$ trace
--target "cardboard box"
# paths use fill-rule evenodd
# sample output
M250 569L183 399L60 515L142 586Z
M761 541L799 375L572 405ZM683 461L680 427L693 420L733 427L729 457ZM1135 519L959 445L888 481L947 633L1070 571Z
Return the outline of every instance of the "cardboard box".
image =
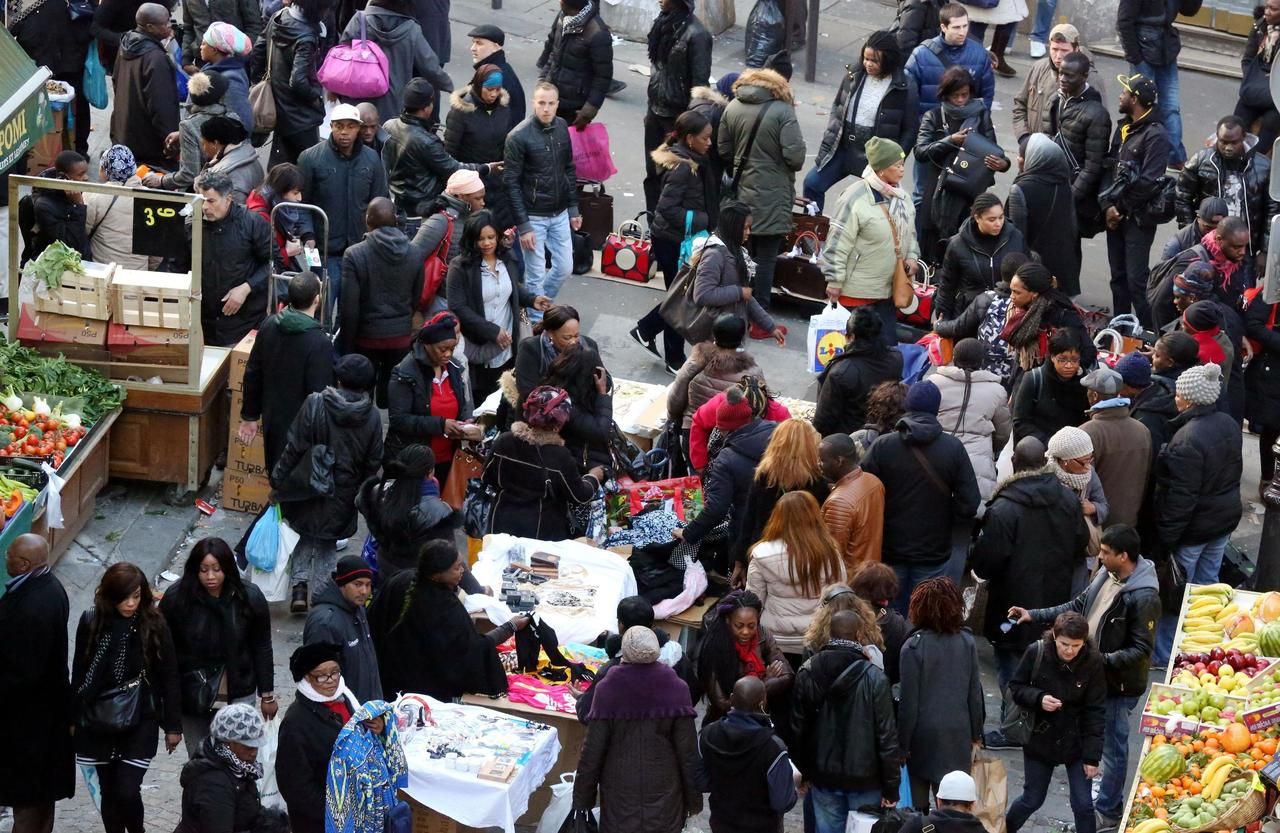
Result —
M259 513L269 502L270 486L265 477L256 477L233 471L228 467L223 476L223 507L228 510L254 514Z
M189 361L192 331L188 329L174 329L124 325L114 321L109 323L107 333L107 346L113 357L123 361L142 364L159 364L186 367Z
M265 449L263 435L261 431L256 435L253 442L247 445L239 441L238 432L243 396L242 391L232 391L230 411L229 430L226 471L266 480L268 476L265 461Z
M59 344L75 344L101 348L106 347L107 321L38 311L28 304L22 304L17 335L21 342L39 342Z
M243 391L244 376L249 356L256 338L257 330L252 330L233 348L230 356L229 387L232 391ZM232 410L233 416L238 420L238 411Z

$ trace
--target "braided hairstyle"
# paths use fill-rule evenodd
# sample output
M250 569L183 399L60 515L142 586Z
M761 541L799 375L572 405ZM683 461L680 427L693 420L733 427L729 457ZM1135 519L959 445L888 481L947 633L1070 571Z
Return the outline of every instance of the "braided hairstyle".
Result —
M740 609L754 610L758 619L762 615L763 603L755 593L745 589L731 592L721 599L714 609L714 621L704 628L704 640L697 659L697 673L704 692L709 695L713 682L726 697L740 676L740 663L729 619Z
M366 522L381 545L393 545L407 540L408 527L404 520L421 498L423 481L432 474L436 463L435 457L429 446L422 444L412 444L403 448L396 457L385 464L380 477L371 483L366 502Z

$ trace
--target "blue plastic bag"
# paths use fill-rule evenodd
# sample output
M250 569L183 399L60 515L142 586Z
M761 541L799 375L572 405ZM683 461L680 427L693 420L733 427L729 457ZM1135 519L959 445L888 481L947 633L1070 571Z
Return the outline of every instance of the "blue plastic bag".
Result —
M106 109L109 105L109 97L105 70L99 58L96 40L90 43L89 50L85 61L82 85L84 95L92 107L98 109Z
M678 262L678 268L683 267L704 244L711 234L705 230L696 233L692 233L692 221L694 211L686 211L686 220L684 237L681 244Z
M378 543L374 535L370 532L366 538L363 545L361 555L362 559L366 562L376 577L378 573Z
M267 573L275 570L278 554L281 513L278 505L272 504L255 523L245 547L247 559L253 568Z

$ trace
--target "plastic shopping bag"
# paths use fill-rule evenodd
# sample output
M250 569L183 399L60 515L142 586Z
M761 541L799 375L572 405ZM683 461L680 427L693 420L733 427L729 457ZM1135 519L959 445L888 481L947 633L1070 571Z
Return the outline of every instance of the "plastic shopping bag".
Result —
M576 773L565 773L560 776L560 782L550 785L552 796L537 826L536 833L558 833L571 812L574 784Z
M282 518L279 504L273 504L261 515L255 523L245 547L247 559L252 567L258 570L270 572L276 567L279 543L279 529Z
M289 599L290 583L290 557L299 540L299 536L289 525L287 521L281 520L279 524L277 552L274 568L268 572L250 567L250 580L261 589L268 602L280 602Z
M577 179L603 183L617 172L610 153L608 132L606 126L599 122L593 122L581 130L570 126L569 133Z
M809 322L807 343L809 370L813 373L821 373L834 358L843 352L845 345L845 329L851 314L849 310L835 303L829 303L821 312L811 316Z
M273 719L266 722L266 741L259 750L257 758L263 769L263 776L257 783L261 806L268 808L287 809L279 790L276 774L276 760L278 748L279 719Z
M109 105L109 96L105 70L100 60L96 40L90 42L89 48L85 62L82 82L84 95L92 107L98 109L106 109Z

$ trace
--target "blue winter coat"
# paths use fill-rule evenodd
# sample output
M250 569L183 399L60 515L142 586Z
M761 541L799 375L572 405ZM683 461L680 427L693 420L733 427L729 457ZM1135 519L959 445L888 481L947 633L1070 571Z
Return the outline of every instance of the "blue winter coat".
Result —
M245 127L252 133L254 124L252 109L249 103L249 87L246 60L238 56L230 56L220 61L204 66L204 72L216 72L223 75L229 83L228 90L222 102L237 114Z
M994 78L987 50L977 41L967 38L962 46L954 47L946 44L941 34L916 46L906 63L905 71L914 81L918 90L918 105L920 117L939 105L938 87L945 70L952 65L958 65L968 69L977 82L977 87L988 110L991 111L994 94ZM950 60L945 65L933 49L940 49Z

